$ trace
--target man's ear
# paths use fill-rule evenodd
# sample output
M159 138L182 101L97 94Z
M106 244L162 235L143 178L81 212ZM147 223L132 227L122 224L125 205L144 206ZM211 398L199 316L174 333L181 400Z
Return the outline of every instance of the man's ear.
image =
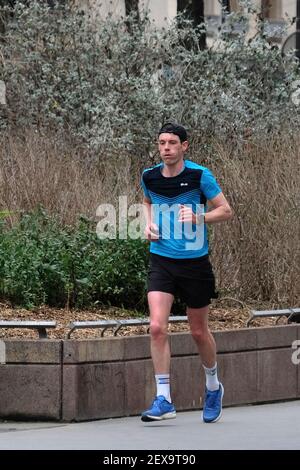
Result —
M182 141L182 147L184 152L186 152L188 148L189 144L188 141L184 141L183 143Z

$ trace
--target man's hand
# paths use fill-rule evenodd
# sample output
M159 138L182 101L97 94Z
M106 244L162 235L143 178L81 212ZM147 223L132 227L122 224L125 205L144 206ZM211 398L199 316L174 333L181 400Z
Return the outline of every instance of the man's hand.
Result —
M192 208L180 204L179 207L179 215L178 222L189 222L193 224L199 224L201 220L201 216L196 215L193 211Z
M145 238L149 241L150 241L154 242L159 240L159 231L158 226L154 223L150 223L152 224L147 225L145 229Z

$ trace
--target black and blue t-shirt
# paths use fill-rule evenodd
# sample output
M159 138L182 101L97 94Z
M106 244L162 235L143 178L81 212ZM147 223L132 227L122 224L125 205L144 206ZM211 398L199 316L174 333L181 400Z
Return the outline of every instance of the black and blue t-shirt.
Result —
M201 257L208 254L208 247L207 230L205 225L195 225L191 223L184 223L178 222L179 205L182 204L192 208L195 213L205 212L207 200L212 199L220 193L221 189L210 171L204 167L188 160L184 160L184 169L177 175L173 177L166 177L162 175L163 162L151 168L144 170L142 177L142 185L145 195L151 202L153 210L154 222L159 226L159 240L150 243L150 252L163 256L180 259Z

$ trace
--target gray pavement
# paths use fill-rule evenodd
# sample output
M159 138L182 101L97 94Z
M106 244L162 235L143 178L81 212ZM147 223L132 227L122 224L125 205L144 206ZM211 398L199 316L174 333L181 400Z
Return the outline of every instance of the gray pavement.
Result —
M204 424L200 419L201 411L194 411L177 413L177 418L156 423L144 423L137 417L102 420L82 423L24 422L0 421L0 450L7 450L138 450L142 449L153 450L174 450L217 449L224 450L233 449L254 450L300 449L300 400L263 405L234 407L224 409L222 418L218 423L210 424Z

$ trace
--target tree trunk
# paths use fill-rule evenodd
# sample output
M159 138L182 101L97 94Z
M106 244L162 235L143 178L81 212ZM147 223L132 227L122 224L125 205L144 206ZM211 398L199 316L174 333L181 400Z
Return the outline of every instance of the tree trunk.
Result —
M193 26L196 27L204 23L204 0L178 0L177 5L177 11L183 13L185 17L193 21ZM199 46L202 51L206 48L206 33L199 33Z
M138 15L139 11L138 7L139 1L140 0L125 0L125 8L126 16L133 12L137 13Z

